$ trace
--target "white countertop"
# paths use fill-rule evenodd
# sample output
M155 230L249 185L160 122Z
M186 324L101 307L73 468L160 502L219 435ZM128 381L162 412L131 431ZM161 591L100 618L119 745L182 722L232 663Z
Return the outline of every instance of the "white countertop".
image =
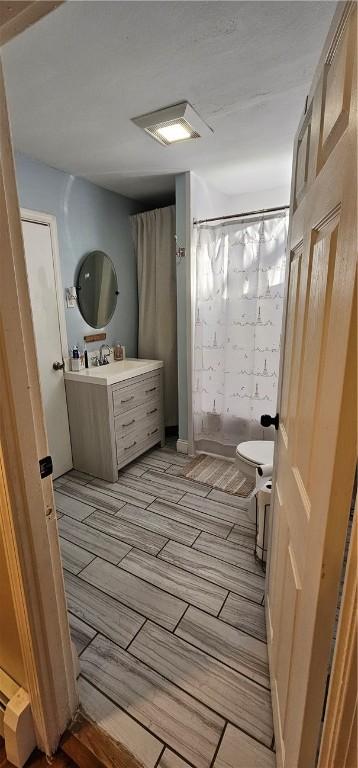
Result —
M109 386L133 377L157 370L163 367L163 361L138 359L131 359L129 358L122 361L113 362L103 366L94 366L77 372L68 371L64 373L65 380L76 381L80 381L84 383L92 383L100 385Z

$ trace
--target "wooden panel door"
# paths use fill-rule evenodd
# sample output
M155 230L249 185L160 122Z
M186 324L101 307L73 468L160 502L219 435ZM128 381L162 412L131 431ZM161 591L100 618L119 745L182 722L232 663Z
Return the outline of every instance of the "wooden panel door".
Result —
M356 12L354 3L340 4L329 34L297 134L294 153L284 345L281 366L280 422L275 453L275 485L272 509L273 526L266 603L270 668L278 765L287 768L310 768L314 766L318 743L327 671L355 465L355 365L356 181L356 91L355 74Z

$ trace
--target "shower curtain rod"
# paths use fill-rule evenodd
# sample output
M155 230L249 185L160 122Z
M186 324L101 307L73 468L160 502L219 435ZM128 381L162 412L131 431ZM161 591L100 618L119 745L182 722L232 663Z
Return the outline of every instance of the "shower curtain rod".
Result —
M243 218L249 216L270 213L276 212L284 210L289 209L290 205L276 207L260 209L237 214L228 215L205 219L198 220L194 220L192 224L196 225L218 221L228 220L232 219Z

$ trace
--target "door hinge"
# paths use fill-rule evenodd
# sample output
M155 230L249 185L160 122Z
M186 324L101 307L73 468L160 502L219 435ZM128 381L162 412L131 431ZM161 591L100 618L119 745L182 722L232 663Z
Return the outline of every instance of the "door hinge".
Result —
M46 456L39 461L40 471L40 475L42 479L52 474L53 470L53 466L52 457L50 456Z

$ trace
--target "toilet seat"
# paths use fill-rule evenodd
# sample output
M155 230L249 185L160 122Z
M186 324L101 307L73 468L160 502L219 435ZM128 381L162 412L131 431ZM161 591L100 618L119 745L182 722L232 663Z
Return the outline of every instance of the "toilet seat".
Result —
M273 463L274 445L274 441L247 441L239 444L236 450L236 456L248 464L254 467L261 465Z

